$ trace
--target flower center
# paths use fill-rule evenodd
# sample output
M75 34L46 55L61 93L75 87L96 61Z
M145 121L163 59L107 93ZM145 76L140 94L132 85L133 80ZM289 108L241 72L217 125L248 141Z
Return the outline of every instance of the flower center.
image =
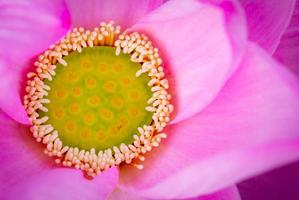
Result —
M163 72L162 61L159 56L158 49L153 47L151 43L145 35L135 32L130 34L124 33L120 35L120 27L113 27L113 21L107 24L103 23L92 31L75 28L61 40L53 45L41 55L35 63L36 70L27 74L28 79L24 99L24 106L32 125L30 129L37 142L41 142L46 145L44 153L55 158L55 162L64 166L80 169L90 176L94 177L110 167L117 166L123 163L130 164L142 170L143 165L136 162L144 161L144 154L159 146L161 139L166 138L166 133L161 133L170 119L170 113L174 110L170 102L171 96L167 93L168 83Z
M135 76L136 71L140 68L140 64L131 62L129 55L123 54L115 57L115 48L104 46L84 48L81 53L77 52L73 52L64 58L68 66L64 67L60 64L57 65L56 76L52 81L45 82L51 89L48 96L50 102L47 106L49 112L38 111L41 115L50 117L48 121L60 134L61 141L69 146L76 146L83 149L89 149L104 150L114 146L118 146L122 143L128 145L134 141L133 136L136 132L137 127L150 124L152 120L152 113L146 111L147 101L153 94L147 84L150 80L146 74L142 74L139 78Z

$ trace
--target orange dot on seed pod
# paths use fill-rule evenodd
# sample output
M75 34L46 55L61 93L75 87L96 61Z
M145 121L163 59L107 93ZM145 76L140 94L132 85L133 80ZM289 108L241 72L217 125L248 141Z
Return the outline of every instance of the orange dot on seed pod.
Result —
M79 77L77 73L73 71L70 71L67 75L67 77L70 82L74 82L78 81Z
M90 71L92 68L92 63L87 59L89 58L82 58L82 63L81 61L82 67L83 69L87 71Z
M90 130L88 129L83 129L83 131L81 133L81 137L84 139L88 139L90 135Z
M134 101L138 100L139 99L139 95L138 91L134 90L135 91L131 91L129 94L130 99Z
M125 86L127 86L131 83L131 79L128 77L126 77L122 79L122 84Z
M81 88L79 87L74 87L72 90L72 92L73 96L78 97L80 97L82 94L83 93Z
M56 108L54 111L54 117L60 119L64 117L65 113L64 114L64 109L62 108Z
M76 130L76 123L74 121L70 121L66 123L66 127L65 127L67 132L72 132Z
M112 67L113 71L116 72L122 72L123 70L123 65L122 65L119 63L115 63Z
M101 101L100 97L96 96L91 96L93 97L88 98L88 102L87 102L89 105L94 107L100 105Z
M128 123L129 122L128 119L123 117L123 118L120 119L120 123L122 126L126 126Z
M105 108L104 108L100 110L100 117L104 120L108 121L112 119L113 118L113 114L109 109Z
M114 108L119 109L121 109L122 108L124 104L123 100L119 97L113 97L111 100L111 104Z
M85 114L84 117L84 122L89 125L93 124L95 121L95 117L93 113L89 112Z
M135 107L131 107L129 110L130 115L133 116L138 116L140 111L139 110L139 109Z
M99 73L103 73L107 72L108 68L107 64L103 63L100 63L99 65L98 63L97 70Z
M118 127L120 126L114 125L115 126L111 127L110 131L112 135L118 135L119 131L120 133L121 128Z
M96 79L92 77L88 77L88 79L87 77L85 82L87 87L91 88L95 88L97 84L97 80Z
M96 136L99 141L103 141L106 139L105 132L103 130L99 130L96 132Z
M56 96L60 99L65 99L67 96L67 91L64 89L57 89L56 92Z
M69 107L69 111L72 113L75 113L76 114L80 112L81 108L79 104L74 102L75 103L71 103Z
M107 81L105 82L103 87L104 91L109 92L113 92L115 89L116 88L116 84L112 81Z
M111 127L111 133L114 135L116 135L123 131L123 130L126 126L128 122L129 121L121 120L120 121L115 124L115 125Z
M114 129L115 130L119 132L124 128L125 128L128 123L128 120L124 118L122 118L119 120L120 121L116 123Z

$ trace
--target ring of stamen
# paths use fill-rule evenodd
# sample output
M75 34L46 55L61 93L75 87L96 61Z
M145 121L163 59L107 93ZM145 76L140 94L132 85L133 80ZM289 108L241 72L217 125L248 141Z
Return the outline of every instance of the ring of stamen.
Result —
M83 170L90 176L94 176L111 167L124 163L131 164L139 169L143 168L142 164L138 164L136 160L143 161L145 153L151 151L153 147L158 147L162 139L166 138L166 134L162 132L166 125L170 120L170 113L174 110L170 102L171 97L167 91L169 86L167 80L163 71L162 62L157 48L154 48L152 44L145 35L136 32L129 34L126 33L120 34L120 27L114 27L112 22L108 23L101 23L99 27L91 31L80 28L75 28L70 32L61 40L53 45L41 55L35 63L36 70L27 74L28 79L24 99L24 106L32 125L30 129L34 137L38 142L42 142L46 146L44 153L55 158L55 162L64 166L73 167ZM59 63L64 66L68 64L64 58L72 52L81 52L85 47L106 46L114 47L116 56L121 53L130 55L130 61L140 63L141 68L136 73L136 78L145 73L150 79L148 85L153 93L152 97L147 100L148 105L145 110L152 113L152 123L138 127L134 136L132 144L127 145L123 143L118 146L98 151L94 148L89 149L81 149L77 147L64 145L57 130L48 122L50 117L41 115L38 111L48 112L47 104L51 102L47 97L51 89L45 82L52 80L56 74L56 69ZM62 117L66 115L65 111L61 108L57 108L54 113L57 118ZM92 106L98 104L100 100L95 97L91 97L87 102ZM72 95L77 96L83 95L80 88L72 88ZM111 104L115 106L122 106L119 99L116 98L111 100ZM76 74L70 72L68 75L70 80L74 81L78 80ZM77 127L73 122L66 125L70 131ZM86 84L91 87L96 83L92 79L86 80ZM110 82L103 86L109 91L114 88ZM67 94L62 90L58 90L57 95L62 98ZM88 123L95 119L90 115L86 115L85 119ZM79 108L74 104L69 107L74 113ZM122 82L124 86L131 80L124 78ZM112 69L116 71L121 70L121 66L116 66ZM131 98L136 98L136 94L132 91ZM100 66L103 72L106 66ZM139 110L132 110L133 113ZM86 70L89 70L86 64Z

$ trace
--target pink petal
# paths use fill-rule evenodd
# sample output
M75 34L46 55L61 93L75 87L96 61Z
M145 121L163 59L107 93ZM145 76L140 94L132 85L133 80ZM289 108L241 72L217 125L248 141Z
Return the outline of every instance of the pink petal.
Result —
M289 141L272 142L269 144L265 143L261 145L254 145L247 149L238 150L238 152L230 152L225 155L215 156L211 159L207 159L203 161L199 161L171 176L166 180L160 182L153 187L149 189L139 191L140 195L156 198L173 198L174 196L182 198L198 195L200 193L204 194L208 192L216 191L219 189L248 177L253 176L266 170L272 169L274 166L278 167L284 164L298 160L299 156L298 150L299 148L299 139L295 141L287 140ZM171 189L175 191L170 194ZM183 187L180 183L184 183Z
M41 200L39 199L48 200L80 200L84 199L93 200L106 199L106 198L114 188L117 183L118 177L118 172L116 168L112 168L102 173L102 174L91 180L86 179L79 170L64 168L56 168L58 169L46 170L39 174L20 183L4 193L0 194L0 195L4 195L4 198L14 200L14 199L25 200Z
M44 155L42 150L41 145L36 142L31 135L28 127L21 125L17 123L6 115L0 110L0 131L1 135L0 140L0 158L1 162L0 169L0 178L1 182L0 186L1 192L15 186L17 183L25 181L29 178L33 176L37 175L43 170L52 167L51 160Z
M108 200L149 200L148 198L144 198L136 195L137 194L127 193L127 192L122 190L118 188L115 188L111 193L107 199Z
M226 188L211 194L206 195L193 198L189 199L188 197L188 200L241 200L240 197L240 195L236 186L233 186ZM124 191L118 188L115 188L115 189L109 196L108 200L151 200L148 198L146 198L138 196L135 194L131 194Z
M207 3L202 3L192 0L179 1L181 0L169 1L134 25L131 30L144 32L150 35L160 49L165 62L168 78L171 83L171 89L173 90L175 109L177 114L172 123L178 122L187 118L197 113L213 100L228 78L236 68L245 48L246 38L246 33L243 21L242 15L238 6L231 1L225 1L222 3L214 5ZM234 36L230 37L232 32Z
M299 1L297 1L296 5L291 22L284 34L276 51L274 54L275 59L276 58L281 62L288 67L298 75L299 75Z
M56 41L66 32L69 27L69 18L66 7L63 0L50 1L36 0L18 0L14 1L5 1L1 3L0 14L1 21L0 22L0 57L8 62L11 65L6 67L22 67L23 63L28 61L33 56L42 51Z
M95 0L91 0L87 1L83 0L66 0L71 15L72 23L73 27L83 27L91 29L99 25L100 22L107 22L111 20L115 21L117 25L121 25L123 29L130 27L133 24L140 18L163 3L163 0L113 0L115 1L107 0L100 0L102 1Z
M284 199L291 200L299 200L299 193L298 189L299 181L299 162L294 163L284 167L280 168L250 179L238 184L238 187L243 200L253 200L251 199L258 200L280 200Z
M236 186L233 186L226 188L211 194L198 197L190 199L191 200L241 200L239 192L237 187Z
M269 52L273 54L278 45L280 40L290 21L296 0L271 1L259 0L239 0L244 7L246 13L249 29L249 39L256 42Z
M61 0L53 1L31 0L19 0L15 1L6 1L1 3L0 10L0 73L1 77L0 86L0 108L17 121L29 124L22 106L20 94L21 87L21 81L24 77L24 69L27 67L30 60L57 40L66 32L69 27L69 17L64 2Z
M0 78L1 76L0 83L0 109L1 109L8 114L15 120L24 124L29 124L29 121L27 115L23 106L19 91L25 88L20 88L21 84L21 73L19 70L15 70L11 68L6 67L7 65L3 63L5 62L0 60Z
M54 199L59 200L78 199L104 199L114 188L118 179L118 169L112 169L105 172L91 181L84 177L81 171L65 168L58 168L53 166L53 160L44 155L41 145L36 143L30 134L27 127L22 126L13 121L3 113L0 113L0 130L1 134L0 141L0 158L1 162L0 169L0 199L7 200L13 199L26 200L37 200L41 199L46 200Z
M246 178L295 160L299 158L299 126L298 122L299 106L299 91L297 79L284 68L274 61L262 50L251 44L243 62L239 69L229 81L214 102L203 111L192 118L170 126L166 131L170 137L162 145L147 156L143 170L139 171L131 167L121 168L121 186L128 191L134 191L144 196L158 198L180 198L200 195L211 192Z

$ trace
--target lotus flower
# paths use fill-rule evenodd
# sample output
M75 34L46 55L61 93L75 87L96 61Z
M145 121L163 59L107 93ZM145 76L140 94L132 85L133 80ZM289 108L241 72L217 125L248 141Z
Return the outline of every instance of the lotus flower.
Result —
M1 151L0 156L0 199L19 199L23 200L46 199L174 199L191 198L221 200L230 200L241 199L235 183L297 160L299 156L299 96L298 73L298 52L295 47L298 28L298 8L295 1L227 0L216 1L174 0L165 2L157 0L82 1L78 0L70 1L13 0L0 2L0 72L1 76L0 93L0 128L2 136L0 140ZM143 32L150 36L162 52L171 86L175 111L170 124L164 132L169 136L160 146L146 155L143 171L127 165L108 169L93 179L85 178L80 170L58 167L42 153L40 145L35 142L29 132L29 121L22 104L24 77L38 54L63 36L72 27L94 28L99 22L111 20L129 30Z

